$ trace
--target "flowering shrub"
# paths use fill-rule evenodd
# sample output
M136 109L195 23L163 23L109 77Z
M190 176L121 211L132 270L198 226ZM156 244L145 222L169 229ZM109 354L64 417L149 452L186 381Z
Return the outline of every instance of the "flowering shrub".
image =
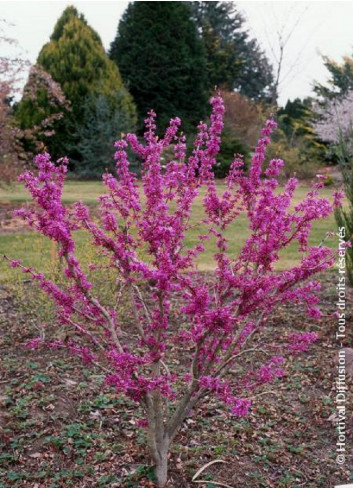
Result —
M196 404L210 394L224 403L234 416L245 416L251 405L251 398L258 387L283 375L283 350L293 354L306 350L317 337L311 333L291 335L286 346L276 343L276 337L266 346L261 334L272 311L282 303L304 304L309 316L319 317L317 292L319 284L309 278L333 265L334 253L323 245L308 247L308 241L313 220L328 217L343 195L336 192L333 202L319 196L321 181L315 184L303 201L291 208L291 200L299 182L292 177L279 193L277 179L284 161L273 158L264 174L261 167L276 123L271 119L265 123L248 174L244 172L242 158L237 156L231 166L224 193L219 193L212 170L220 147L224 106L221 97L211 99L212 111L209 127L200 122L192 154L186 161L186 139L178 130L181 122L178 118L171 120L163 138L155 136L155 115L152 110L147 118L143 145L133 133L116 142L116 175L107 174L102 178L107 192L99 198L101 222L92 219L88 207L78 202L69 210L61 201L68 161L64 158L53 164L48 154L37 155L38 174L27 171L21 177L37 206L31 210L23 209L16 211L35 230L57 242L68 285L59 287L41 273L14 260L10 264L21 269L57 304L57 322L70 326L81 341L53 342L35 339L28 345L32 348L45 344L53 348L66 348L86 364L93 364L103 370L108 384L142 405L147 417L139 423L146 426L150 453L155 464L158 483L163 487L167 480L167 456L171 443L185 418ZM91 236L93 246L101 250L110 267L116 270L116 302L107 304L102 301L77 258L73 231L84 228ZM250 235L237 257L231 254L232 242L224 235L230 225L242 212L248 216ZM204 227L195 246L186 247L186 236L191 227L190 220L195 199L203 191ZM216 242L213 276L197 274L196 260L212 237ZM281 272L274 270L280 251L294 241L302 258L298 265ZM133 324L118 318L117 305L123 295L131 300L131 312L134 316ZM128 145L143 162L141 184L129 169ZM175 157L165 165L161 165L163 150L173 144ZM236 371L239 356L254 354L254 362L242 364L242 370ZM176 364L172 359L177 347L184 359ZM99 259L90 269L100 268ZM191 356L187 358L181 353L187 349Z

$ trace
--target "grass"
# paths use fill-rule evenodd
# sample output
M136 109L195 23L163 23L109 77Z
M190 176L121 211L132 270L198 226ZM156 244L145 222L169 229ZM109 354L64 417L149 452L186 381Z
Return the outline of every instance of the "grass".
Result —
M25 265L29 265L46 270L52 260L51 256L53 252L50 241L31 232L15 232L0 236L0 255L5 254L14 259L22 258ZM63 201L68 204L80 200L89 205L97 204L97 197L104 192L101 182L78 182L68 181L65 188ZM231 255L238 253L249 234L247 222L245 215L240 215L236 221L228 228L227 235L231 243L230 250ZM202 229L201 220L203 216L202 203L202 192L196 201L191 223L196 226L189 231L186 241L186 246L190 247L195 244ZM337 230L333 215L325 220L316 221L313 227L310 242L311 246L319 244L327 232ZM0 189L0 203L31 202L30 197L25 189L20 185L16 185L10 190ZM282 252L281 260L278 264L278 269L284 269L298 263L299 256L296 245L294 243ZM211 240L206 246L206 251L199 257L198 264L200 270L213 270L213 255L216 250L215 242ZM80 231L75 233L79 250L85 250L89 239L85 232ZM294 205L303 199L309 189L301 186L297 191L292 205ZM321 196L330 197L332 189L323 188ZM328 241L328 245L333 247L337 246L337 241L334 237ZM0 272L0 278L4 278L5 271L3 266ZM220 191L224 189L224 185L219 182L218 187Z
M66 203L72 203L81 200L88 205L92 205L97 203L97 197L103 193L104 189L102 183L98 181L80 182L82 181L66 181L63 196L63 201ZM31 198L29 194L22 184L14 184L13 186L5 188L0 188L0 203L5 202L17 202L21 203L26 202L30 202Z

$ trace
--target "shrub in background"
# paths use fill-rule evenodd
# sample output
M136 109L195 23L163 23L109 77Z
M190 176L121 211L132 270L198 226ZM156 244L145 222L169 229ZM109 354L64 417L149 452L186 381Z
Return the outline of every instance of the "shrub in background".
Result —
M209 126L200 122L192 154L186 162L185 136L179 134L180 118L172 119L163 137L157 137L154 111L147 118L143 145L132 133L116 143L116 175L107 173L102 177L107 192L99 198L101 222L91 219L88 207L78 202L70 209L65 208L61 199L68 163L65 158L53 164L48 154L37 155L38 175L27 170L21 178L36 203L36 208L16 211L30 226L57 243L59 255L64 264L65 286L53 282L42 273L13 259L11 266L19 268L54 301L57 311L56 323L68 325L76 335L77 341L52 341L39 338L29 342L32 348L44 346L67 349L71 354L80 356L85 364L101 368L108 384L143 407L146 416L139 423L146 427L149 452L155 465L155 472L159 486L165 487L167 481L168 455L171 444L184 420L206 396L212 396L225 404L233 416L245 416L251 407L251 400L257 389L283 375L284 355L304 351L317 338L315 333L293 334L282 339L279 333L265 344L262 333L271 314L278 305L288 302L304 307L310 317L319 317L317 291L320 285L310 277L332 266L335 259L334 251L322 245L308 247L308 241L313 220L327 217L344 196L337 191L332 202L318 195L323 182L317 182L302 201L292 208L291 203L298 181L290 178L282 191L278 192L278 176L283 163L280 159L272 159L264 172L262 167L275 123L272 119L267 121L253 156L248 175L243 171L243 161L239 156L234 160L226 180L226 189L218 194L213 169L220 149L224 107L222 98L211 99L212 109ZM92 237L92 246L101 251L101 257L88 266L90 272L100 268L103 262L113 272L114 300L101 299L99 288L95 288L77 257L74 230L83 228ZM247 215L250 234L237 257L231 254L231 242L225 236L225 231L241 212ZM199 233L199 241L192 247L186 247L186 235L191 225L189 220L195 199L201 190L205 193L203 201L205 231ZM195 261L204 251L210 238L217 240L213 275L198 274ZM294 242L298 247L298 265L280 272L274 271L274 265L279 259L281 250ZM141 187L129 169L128 146L143 160ZM129 296L132 322L117 315L121 294ZM172 144L174 148L173 158L161 164L161 154ZM237 370L236 363L244 354L253 360ZM178 353L183 361L173 361Z
M55 138L52 137L58 132L60 134L66 122L66 118L70 117L71 109L71 105L65 96L59 83L55 82L49 73L45 72L39 65L33 65L30 70L27 82L24 89L21 101L17 104L15 104L14 113L20 131L18 131L18 138L21 142L28 159L38 152L46 149L49 145L55 154L61 147L55 147Z
M309 149L305 141L301 138L291 138L290 140L282 130L278 129L273 142L269 149L269 158L277 158L281 156L285 164L281 172L281 180L284 181L291 177L295 177L306 180L314 178L318 172L320 165L319 161L316 158L317 155Z
M240 154L244 157L244 169L245 167L245 161L249 158L249 153L248 149L234 134L231 130L225 129L223 133L219 152L216 164L212 167L216 178L222 179L226 178L230 171L231 165L234 159L235 155Z
M220 93L225 105L224 123L224 127L221 144L216 163L213 169L216 178L224 178L228 175L231 164L236 154L242 154L244 158L246 168L249 158L250 152L256 144L257 138L263 122L262 109L259 103L257 104L246 97L236 92L231 92L221 89Z
M83 178L100 178L104 172L113 170L114 142L119 138L121 134L130 131L136 122L125 112L120 110L120 105L119 100L124 98L125 92L122 90L114 95L114 104L104 95L93 96L87 97L84 107L84 115L82 123L77 130L79 142L77 146L78 151L82 156L82 161L78 161L75 166L75 170L76 174Z
M221 90L220 93L225 105L224 124L224 128L229 131L250 150L256 146L257 139L265 118L263 114L263 106L236 92Z

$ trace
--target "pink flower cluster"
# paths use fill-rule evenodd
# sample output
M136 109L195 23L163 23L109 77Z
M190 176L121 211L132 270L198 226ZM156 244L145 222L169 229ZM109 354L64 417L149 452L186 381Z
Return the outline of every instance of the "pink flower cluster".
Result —
M296 352L302 352L307 351L310 347L310 345L318 339L318 335L314 332L310 332L308 333L294 333L290 334L289 339L289 344L288 346L291 351Z
M32 210L22 209L17 212L32 228L56 242L63 261L66 285L57 285L43 275L15 260L11 261L11 266L20 268L45 291L57 306L57 321L71 328L82 340L80 344L69 342L62 345L85 362L100 366L106 374L106 382L144 406L151 424L151 406L160 409L159 396L182 406L186 413L197 400L210 393L227 404L235 415L244 416L252 403L246 393L283 375L282 358L277 353L287 348L274 338L272 344L263 344L261 333L275 308L286 302L304 306L310 316L318 317L317 300L318 283L309 278L333 265L334 253L325 246L309 246L308 242L313 222L328 216L343 197L336 194L333 203L319 195L322 182L316 183L304 200L295 206L291 206L298 181L292 177L282 190L278 188L278 176L284 163L279 159L271 160L265 172L263 166L271 134L277 125L272 118L267 120L247 173L241 156L236 156L222 190L216 185L213 170L220 148L224 106L220 96L211 99L212 112L209 125L200 122L191 155L186 157L186 138L179 132L180 118L172 119L163 137L157 137L154 111L149 112L143 143L131 133L115 144L116 174L103 175L106 193L99 198L101 220L92 219L88 206L78 202L69 210L61 201L67 166L66 158L53 163L48 154L36 156L38 174L27 170L21 177L37 205ZM127 322L117 312L118 303L104 304L77 257L73 231L83 228L91 237L93 246L102 250L101 256L116 273L116 282L123 285L121 296L130 300L133 319ZM245 361L240 377L233 381L234 367L244 352L261 357L263 349L276 356L255 370ZM249 235L238 254L234 254L233 245L237 239L230 227L240 214L248 216ZM217 249L214 255L214 274L198 274L196 260L205 250L208 241L215 241ZM294 243L298 250L298 265L279 272L273 268L280 258L280 251ZM203 210L198 239L191 245L188 236L193 227L192 213L197 196L203 196ZM291 350L304 351L315 338L313 332L291 337L295 344ZM142 162L141 183L130 169L128 147ZM172 362L176 350L183 356L183 362ZM99 262L89 264L88 270L99 269ZM166 150L173 156L165 163ZM33 340L30 347L38 346L40 342Z

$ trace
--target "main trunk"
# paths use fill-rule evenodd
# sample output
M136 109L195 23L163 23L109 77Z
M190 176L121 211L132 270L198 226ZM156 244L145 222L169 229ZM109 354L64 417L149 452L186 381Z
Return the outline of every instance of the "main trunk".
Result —
M150 433L149 442L149 447L151 456L155 466L155 476L157 480L157 486L162 488L166 487L168 475L168 455L171 443L169 438L165 435L161 437L156 437L156 433Z
M163 488L167 487L168 469L168 455L170 443L164 443L159 449L159 459L155 461L155 474L157 481L157 485L159 488Z
M167 480L168 460L168 455L171 443L171 439L166 429L163 419L162 398L160 392L154 391L147 397L148 429L148 442L149 450L155 466L155 474L157 481L158 487L166 487Z

